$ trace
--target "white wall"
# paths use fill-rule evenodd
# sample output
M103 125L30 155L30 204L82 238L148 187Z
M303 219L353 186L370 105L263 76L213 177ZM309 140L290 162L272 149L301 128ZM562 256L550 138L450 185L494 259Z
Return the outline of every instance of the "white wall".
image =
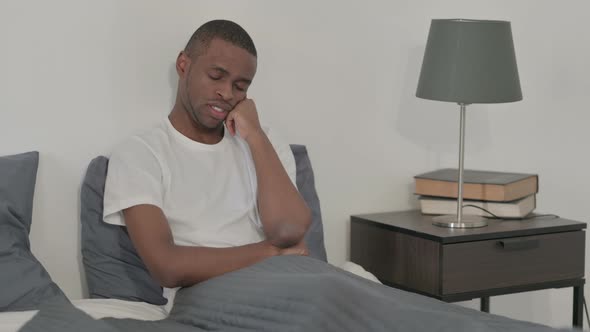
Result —
M248 1L40 0L0 0L0 155L33 150L41 151L32 232L33 251L71 298L83 297L78 250L79 185L90 158L107 153L119 140L153 125L167 114L172 104L176 81L173 65L177 54L195 28L211 18L235 19L251 33L259 50L259 70L250 94L256 99L263 122L281 130L290 142L308 144L322 205L329 260L337 265L348 258L349 215L403 209L417 206L412 193L412 175L444 166L455 167L457 158L458 113L456 105L419 100L413 96L431 18L459 18L503 19L511 20L524 98L522 102L468 108L466 167L538 173L541 179L537 210L587 222L587 200L590 196L589 159L586 146L590 140L588 107L585 92L590 89L589 1L580 0L561 1L541 0L474 0L320 1ZM571 289L543 291L492 298L492 312L560 327L571 323ZM477 306L473 300L465 305Z

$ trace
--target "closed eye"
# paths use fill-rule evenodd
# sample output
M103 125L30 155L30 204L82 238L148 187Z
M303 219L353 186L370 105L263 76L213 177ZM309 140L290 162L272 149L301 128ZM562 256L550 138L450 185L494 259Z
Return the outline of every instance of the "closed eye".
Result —
M207 74L209 78L216 81L221 79L228 74L227 71L224 70L220 68L213 68L210 70L208 70Z

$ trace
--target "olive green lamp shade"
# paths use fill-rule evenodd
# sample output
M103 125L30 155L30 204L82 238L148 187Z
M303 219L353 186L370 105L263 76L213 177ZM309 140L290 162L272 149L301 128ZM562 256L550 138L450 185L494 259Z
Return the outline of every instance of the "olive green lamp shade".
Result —
M482 103L501 103L518 101L522 99L522 95L516 61L510 22L502 21L451 19L433 19L431 23L419 79L416 96L420 98L441 101L455 102L463 104Z

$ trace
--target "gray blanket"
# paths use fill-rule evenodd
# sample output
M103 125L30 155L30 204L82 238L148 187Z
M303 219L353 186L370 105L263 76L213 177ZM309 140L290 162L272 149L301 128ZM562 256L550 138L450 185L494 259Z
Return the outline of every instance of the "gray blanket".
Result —
M489 314L378 284L311 258L295 256L282 256L268 259L247 268L223 275L191 287L179 290L169 317L160 321L150 322L127 319L109 319L95 320L70 305L52 305L41 308L38 314L22 328L22 332L37 331L139 331L143 332L162 331L180 332L187 331L422 331L556 331L548 327Z

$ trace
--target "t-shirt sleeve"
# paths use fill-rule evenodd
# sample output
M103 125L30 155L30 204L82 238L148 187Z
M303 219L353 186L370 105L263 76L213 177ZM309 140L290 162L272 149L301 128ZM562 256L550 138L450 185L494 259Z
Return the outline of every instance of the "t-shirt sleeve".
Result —
M288 175L295 188L297 188L296 181L296 166L295 159L289 144L284 141L283 138L271 129L266 129L265 131L270 140L272 145Z
M110 158L108 168L105 187L103 218L106 223L117 225L125 225L122 212L125 209L136 205L147 204L154 205L162 209L163 203L163 175L161 164L150 148L139 138L133 137L114 150Z

